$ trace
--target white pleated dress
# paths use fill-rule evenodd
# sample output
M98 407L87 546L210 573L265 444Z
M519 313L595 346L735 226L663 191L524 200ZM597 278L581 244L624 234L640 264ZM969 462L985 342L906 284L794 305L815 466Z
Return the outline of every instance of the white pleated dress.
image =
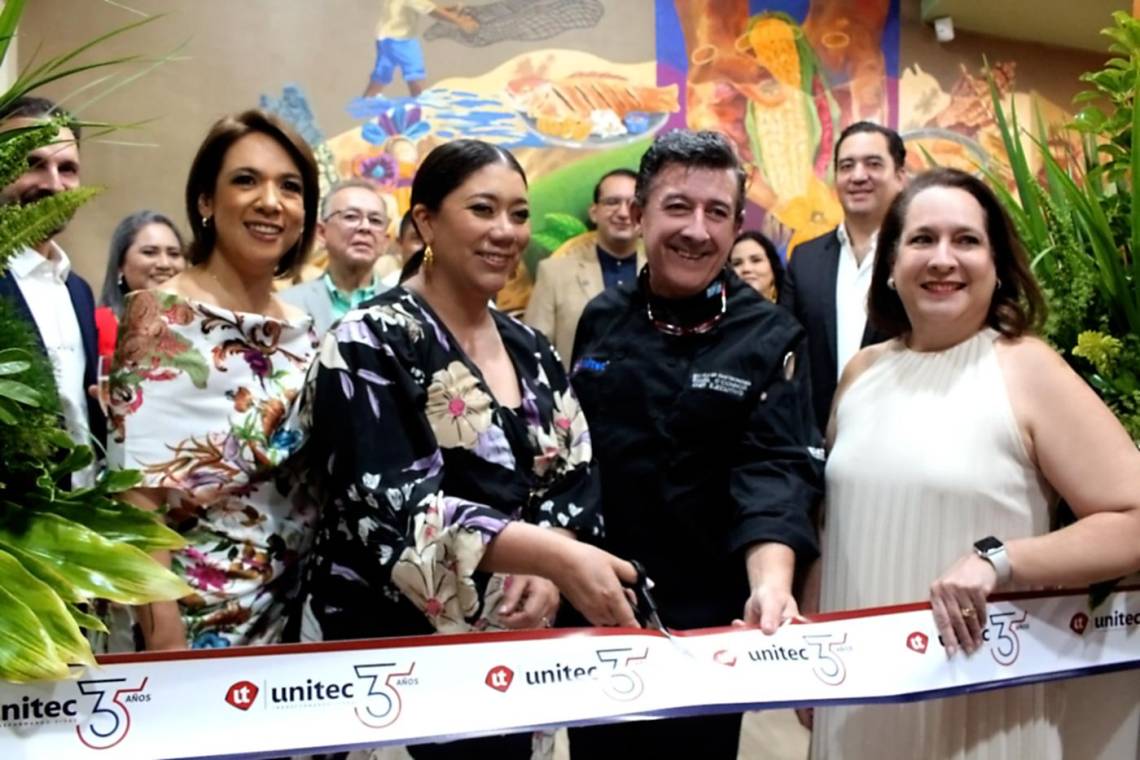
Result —
M823 542L822 609L832 611L927 600L930 584L984 536L993 535L1006 540L1047 533L1054 497L1027 456L995 354L996 331L987 329L946 351L919 353L896 342L848 388L837 410L837 437L827 465L827 504ZM1061 686L1033 685L974 695L909 704L817 709L813 734L813 758L927 758L939 760L1061 758L1060 724Z

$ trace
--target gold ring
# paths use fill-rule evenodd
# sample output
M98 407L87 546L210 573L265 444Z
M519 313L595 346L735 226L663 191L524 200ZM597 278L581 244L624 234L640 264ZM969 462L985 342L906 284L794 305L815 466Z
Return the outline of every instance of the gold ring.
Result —
M960 613L963 618L970 618L974 617L975 613L975 609L971 607L966 607L964 608L960 608Z

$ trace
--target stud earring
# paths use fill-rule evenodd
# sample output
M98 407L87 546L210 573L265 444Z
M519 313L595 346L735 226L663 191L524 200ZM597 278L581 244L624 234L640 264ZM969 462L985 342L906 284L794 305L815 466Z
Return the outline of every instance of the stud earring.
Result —
M886 286L893 291L896 290L896 285L895 280L893 276L888 276L886 282Z
M201 226L204 228L208 227L209 223L211 217L207 216L203 216L201 220Z

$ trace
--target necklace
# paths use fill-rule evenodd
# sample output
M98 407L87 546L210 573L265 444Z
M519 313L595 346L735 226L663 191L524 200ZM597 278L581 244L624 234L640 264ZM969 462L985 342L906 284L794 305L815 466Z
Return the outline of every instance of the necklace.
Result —
M708 332L716 326L726 313L727 307L727 288L722 278L719 284L720 306L717 313L693 325L680 325L663 320L654 315L652 304L652 297L650 293L646 292L646 308L647 316L654 328L668 335L677 336L700 335Z

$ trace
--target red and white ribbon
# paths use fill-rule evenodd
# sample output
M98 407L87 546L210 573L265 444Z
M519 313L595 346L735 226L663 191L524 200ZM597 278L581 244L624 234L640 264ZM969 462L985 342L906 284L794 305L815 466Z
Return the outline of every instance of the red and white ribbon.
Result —
M109 656L73 680L24 685L0 684L0 756L6 759L55 757L130 758L282 755L438 740L587 723L792 706L909 701L1140 666L1140 589L1126 588L1091 612L1086 593L1016 594L988 604L984 648L969 656L946 656L925 603L822 616L811 623L786 626L772 637L751 629L706 629L667 637L659 632L609 629L561 630L402 638L320 644Z

